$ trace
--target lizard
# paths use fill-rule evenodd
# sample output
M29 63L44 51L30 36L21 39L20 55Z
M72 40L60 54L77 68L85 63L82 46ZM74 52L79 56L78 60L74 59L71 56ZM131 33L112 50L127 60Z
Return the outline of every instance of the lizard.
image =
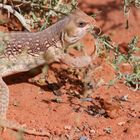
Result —
M66 47L76 43L85 35L94 24L94 19L79 9L75 9L71 13L60 20L54 24L42 31L34 32L17 32L3 33L0 37L0 93L0 126L8 128L15 130L21 130L25 133L36 135L46 135L49 133L41 132L37 132L34 130L29 130L23 127L19 124L14 125L11 121L6 118L6 113L8 109L9 101L9 88L3 80L4 77L18 73L28 71L38 66L47 64L49 65L54 62L64 63L70 66L79 67L84 67L91 63L91 57L87 56L73 57L63 51Z

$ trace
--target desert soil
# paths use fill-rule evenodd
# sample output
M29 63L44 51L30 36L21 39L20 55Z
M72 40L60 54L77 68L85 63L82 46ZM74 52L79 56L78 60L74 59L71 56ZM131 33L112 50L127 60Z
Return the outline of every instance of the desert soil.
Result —
M42 86L27 81L34 75L32 72L23 73L8 77L4 79L8 85L10 92L10 103L7 115L8 119L13 120L25 125L29 128L33 128L39 131L48 131L48 137L35 136L24 134L7 129L0 135L0 140L71 140L140 140L140 91L133 91L121 81L117 82L113 86L109 87L105 85L100 86L90 93L91 96L90 101L84 101L79 98L79 94L82 94L83 86L81 79L71 72L67 70L67 66L60 64L54 64L48 73L48 80L50 85L47 84ZM129 29L125 29L125 18L123 12L123 5L120 1L110 0L98 1L100 0L85 0L80 4L80 8L87 13L100 12L96 19L97 23L105 34L109 34L114 42L121 43L128 43L134 35L140 36L140 11L132 8L129 19ZM95 72L94 79L99 79L101 78L106 82L114 78L115 73L111 65L107 62L105 58L96 58L93 63L102 66ZM95 47L95 41L92 36L88 34L82 41L85 45L86 49L89 54ZM0 29L4 31L8 30L8 27L0 25ZM38 74L40 70L36 70L33 72ZM56 89L55 94L51 89Z

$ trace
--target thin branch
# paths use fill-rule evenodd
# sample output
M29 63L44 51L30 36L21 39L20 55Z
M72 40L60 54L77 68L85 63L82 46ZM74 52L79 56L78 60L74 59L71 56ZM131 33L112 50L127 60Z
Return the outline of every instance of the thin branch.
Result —
M59 0L57 4L54 8L56 11L58 9L60 5L63 1L64 0Z
M31 31L30 28L29 24L28 26L25 19L20 13L18 13L14 8L13 10L12 6L3 4L0 3L0 8L6 9L6 10L14 15L14 16L18 18L18 19L25 28L29 31Z
M59 0L58 4L53 8L52 7L48 7L41 5L38 4L30 1L22 0L13 0L13 2L17 2L22 4L19 5L14 7L20 7L22 5L30 5L32 7L39 7L47 11L51 10L55 12L55 13L59 13L63 15L67 15L67 14L58 10L58 9L60 5L63 1L64 0Z

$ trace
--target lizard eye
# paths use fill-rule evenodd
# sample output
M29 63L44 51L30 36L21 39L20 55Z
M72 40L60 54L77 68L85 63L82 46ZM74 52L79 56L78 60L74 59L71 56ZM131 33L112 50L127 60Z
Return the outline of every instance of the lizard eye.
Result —
M82 21L78 23L78 27L81 27L82 28L86 26L88 24L86 22L82 22Z

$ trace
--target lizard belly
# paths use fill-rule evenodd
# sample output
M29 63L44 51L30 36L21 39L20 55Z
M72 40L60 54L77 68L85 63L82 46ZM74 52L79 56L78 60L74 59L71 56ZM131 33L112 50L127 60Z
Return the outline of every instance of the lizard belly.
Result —
M25 54L27 55L22 55L15 57L8 58L2 57L4 58L0 58L0 76L4 77L10 75L15 74L20 72L24 72L36 67L41 65L45 63L45 61L43 57L39 56L33 56L29 55Z

